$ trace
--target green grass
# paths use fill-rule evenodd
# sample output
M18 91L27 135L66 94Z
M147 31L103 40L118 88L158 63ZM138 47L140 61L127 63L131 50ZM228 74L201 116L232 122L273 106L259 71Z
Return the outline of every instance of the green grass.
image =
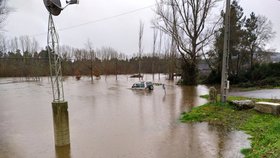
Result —
M205 105L193 108L189 113L182 113L180 120L183 122L208 122L211 124L224 126L226 128L232 130L242 130L251 136L251 149L242 149L241 152L248 158L268 157L269 158L280 158L280 117L268 114L263 114L259 113L252 109L246 110L236 110L234 107L227 103L223 104L219 103L207 103ZM229 97L228 100L235 100L250 99L244 97ZM253 99L256 101L276 101L269 99ZM207 97L206 95L202 97Z

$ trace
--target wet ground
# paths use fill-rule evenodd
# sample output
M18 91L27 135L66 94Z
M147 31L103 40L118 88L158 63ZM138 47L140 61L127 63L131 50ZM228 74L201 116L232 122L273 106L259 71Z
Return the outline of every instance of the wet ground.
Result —
M94 80L93 84L90 83L90 78L84 77L78 82L72 77L66 78L64 82L65 99L68 101L70 122L70 127L71 147L59 148L55 150L54 143L52 113L51 104L52 98L50 82L48 78L44 78L39 82L26 82L17 78L4 78L0 79L0 158L29 158L33 157L48 158L167 158L215 158L219 157L230 158L235 158L242 157L239 150L250 146L247 135L242 132L235 131L231 132L226 131L221 128L211 126L206 123L189 124L181 123L177 120L183 111L188 111L193 107L206 103L206 101L198 96L208 93L208 88L202 85L195 87L180 87L171 82L166 81L163 77L155 82L165 83L166 93L161 86L155 86L154 92L134 91L130 89L131 85L139 79L131 79L127 76L123 75L118 77L117 82L114 76L108 76L106 80L104 76L99 80ZM151 76L147 76L145 80L151 80Z

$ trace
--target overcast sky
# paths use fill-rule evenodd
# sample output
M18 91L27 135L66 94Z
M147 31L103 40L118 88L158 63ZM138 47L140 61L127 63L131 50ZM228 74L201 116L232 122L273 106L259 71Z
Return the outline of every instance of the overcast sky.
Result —
M94 48L100 48L103 46L109 46L122 53L129 55L135 54L138 49L138 43L139 21L141 20L145 23L144 30L144 39L143 44L145 53L152 51L152 38L151 21L155 16L153 11L155 2L154 0L80 0L80 4L67 7L60 15L54 18L56 27L59 31L60 41L60 45L67 45L78 48L85 48L85 44L88 39L92 42ZM5 35L9 37L28 35L37 39L41 47L44 47L46 44L48 13L43 3L43 0L8 0L10 5L15 11L10 14L4 27ZM269 44L269 48L273 48L280 52L280 36L278 30L280 30L280 1L276 0L239 0L240 4L243 8L246 14L248 14L253 11L258 15L264 15L272 22L274 31L277 33L275 39Z

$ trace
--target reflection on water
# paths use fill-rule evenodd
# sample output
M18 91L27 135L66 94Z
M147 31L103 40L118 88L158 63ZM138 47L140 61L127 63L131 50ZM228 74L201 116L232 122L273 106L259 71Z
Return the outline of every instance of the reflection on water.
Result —
M167 81L162 78L158 82L164 83L166 88L166 93L161 86L156 86L153 92L140 91L135 91L130 89L131 85L139 80L129 78L126 75L118 76L118 81L115 80L115 76L109 76L105 79L95 80L92 85L89 78L84 77L78 81L71 77L64 80L65 96L69 107L71 146L60 148L54 148L51 102L52 98L51 92L50 81L46 78L39 82L16 82L8 83L18 79L12 78L0 79L0 83L7 83L0 85L0 158L13 157L28 158L32 157L51 158L96 158L182 158L191 158L242 157L239 149L249 147L248 136L241 132L232 132L226 131L219 127L210 126L206 123L190 124L183 124L178 121L180 114L185 111L189 111L193 107L206 103L206 101L198 96L208 93L208 88L204 86L200 86L194 87L190 86L182 87L175 85L174 82ZM145 75L145 79L151 80L152 76Z

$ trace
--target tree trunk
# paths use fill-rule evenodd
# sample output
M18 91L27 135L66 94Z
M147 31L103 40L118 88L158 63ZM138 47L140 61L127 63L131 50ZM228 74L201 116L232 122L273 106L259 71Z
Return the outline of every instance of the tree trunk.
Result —
M236 76L238 77L239 76L240 66L240 54L239 52L237 58L236 71Z
M90 67L91 73L91 82L93 85L93 63L92 54L91 56L91 69Z
M187 60L189 61L184 61L182 65L182 74L183 84L188 85L197 85L198 71L198 66L196 60Z
M253 48L250 52L250 68L252 71L253 67L253 59L254 55L254 51Z

